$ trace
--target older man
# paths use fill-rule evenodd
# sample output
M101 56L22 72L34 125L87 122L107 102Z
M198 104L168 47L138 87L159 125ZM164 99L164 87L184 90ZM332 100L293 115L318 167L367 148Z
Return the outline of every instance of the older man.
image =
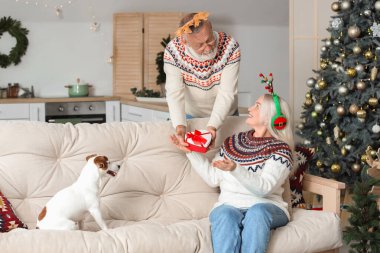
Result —
M187 145L184 141L184 136L186 132L186 118L197 117L210 117L206 127L211 132L214 141L216 134L216 130L220 127L224 120L229 115L238 115L237 87L240 58L240 50L238 42L224 32L217 32L213 31L211 22L208 19L208 13L204 12L187 14L181 21L176 37L166 46L164 57L164 69L166 73L166 93L169 110L172 122L176 130L176 135L179 141L183 145Z

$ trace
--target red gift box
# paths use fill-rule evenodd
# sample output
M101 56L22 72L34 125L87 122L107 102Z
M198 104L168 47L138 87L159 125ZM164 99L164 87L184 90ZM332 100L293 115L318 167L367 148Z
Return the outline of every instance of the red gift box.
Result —
M189 148L190 150L195 152L206 153L211 142L212 138L212 137L211 133L205 130L196 130L193 132L187 132L185 138L185 142L186 142L190 145L186 148Z

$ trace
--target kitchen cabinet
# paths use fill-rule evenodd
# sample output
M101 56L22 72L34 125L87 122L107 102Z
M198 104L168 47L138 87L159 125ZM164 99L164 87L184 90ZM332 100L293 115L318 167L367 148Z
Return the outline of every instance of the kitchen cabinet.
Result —
M0 107L0 120L29 120L30 116L29 114L30 112L30 107L28 103L24 103L20 104L1 104Z
M40 121L44 122L45 120L45 103L31 103L30 106L30 111L29 116L30 114L29 120L34 121Z
M133 99L134 97L131 93L130 89L134 87L138 89L144 87L148 89L160 90L160 86L156 85L156 78L158 74L155 61L157 53L164 50L161 44L161 40L169 35L173 38L179 22L183 15L183 12L174 12L168 13L116 13L113 17L113 94L124 99Z
M40 121L44 121L45 118L44 103L17 103L13 104L0 104L0 120L27 120Z
M120 101L106 101L106 121L107 123L114 122L120 122L120 114L121 116L120 109Z
M169 121L170 117L169 112L157 111L158 110L148 109L144 108L135 106L127 105L123 104L121 107L121 113L122 117L121 119L123 122L128 121L140 122L153 121Z

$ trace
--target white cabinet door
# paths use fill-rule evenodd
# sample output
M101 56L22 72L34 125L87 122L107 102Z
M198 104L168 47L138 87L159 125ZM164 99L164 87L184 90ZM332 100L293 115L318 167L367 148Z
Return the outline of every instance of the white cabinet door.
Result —
M0 120L29 120L29 104L25 103L22 103L18 104L0 104Z
M156 121L168 121L170 120L170 116L169 112L157 111L153 111L153 120Z
M45 103L31 103L30 106L29 119L32 121L40 121L45 122Z
M130 121L139 122L148 121L152 121L153 117L153 110L143 108L134 106L126 105L122 105L122 121Z
M112 122L120 122L120 101L106 101L106 121L107 123Z

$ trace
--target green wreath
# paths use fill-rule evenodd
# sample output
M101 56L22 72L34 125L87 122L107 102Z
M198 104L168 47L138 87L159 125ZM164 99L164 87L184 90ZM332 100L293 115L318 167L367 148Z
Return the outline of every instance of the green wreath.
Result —
M21 62L21 58L26 52L29 42L26 35L30 32L25 28L21 27L21 21L15 20L10 17L4 17L0 19L0 39L4 32L7 32L16 39L16 45L10 50L9 55L3 54L0 52L0 68L6 68L13 63L16 65Z

